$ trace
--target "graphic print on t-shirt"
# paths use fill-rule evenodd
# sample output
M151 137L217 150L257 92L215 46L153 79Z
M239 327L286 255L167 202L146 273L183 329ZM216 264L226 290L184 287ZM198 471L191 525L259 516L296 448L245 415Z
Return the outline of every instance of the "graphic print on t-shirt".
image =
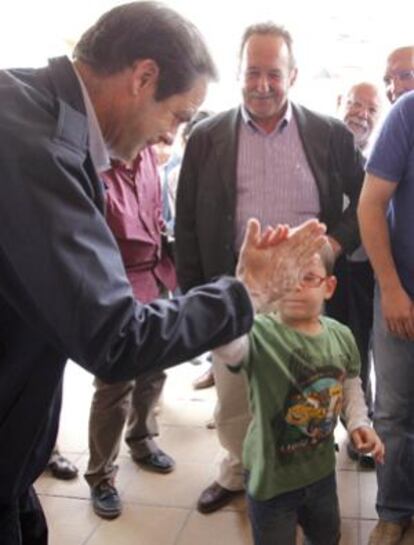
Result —
M292 385L286 400L283 414L273 424L281 427L276 434L278 438L276 447L280 454L287 455L314 447L331 436L336 425L337 419L341 411L343 395L343 383L346 377L344 362L334 365L323 362L313 362L304 354L298 351L292 355L289 367L292 372Z

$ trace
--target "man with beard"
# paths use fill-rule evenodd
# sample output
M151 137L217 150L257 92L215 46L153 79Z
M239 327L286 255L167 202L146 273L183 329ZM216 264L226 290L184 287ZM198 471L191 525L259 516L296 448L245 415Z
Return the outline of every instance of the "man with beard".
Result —
M339 97L338 101L338 105L340 109L340 116L350 131L353 133L356 145L364 155L367 153L369 143L375 128L380 118L382 104L382 100L380 92L377 86L368 82L361 82L351 86L351 87L344 96Z

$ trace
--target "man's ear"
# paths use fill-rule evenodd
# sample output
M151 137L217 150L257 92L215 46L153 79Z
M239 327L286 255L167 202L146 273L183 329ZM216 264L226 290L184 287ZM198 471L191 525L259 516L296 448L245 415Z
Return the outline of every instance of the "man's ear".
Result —
M296 81L298 74L298 70L295 66L295 68L292 68L289 75L289 86L292 87Z
M150 59L143 59L135 62L132 68L132 93L136 95L140 94L144 90L150 88L156 88L157 86L159 75L159 69L158 65L154 60Z

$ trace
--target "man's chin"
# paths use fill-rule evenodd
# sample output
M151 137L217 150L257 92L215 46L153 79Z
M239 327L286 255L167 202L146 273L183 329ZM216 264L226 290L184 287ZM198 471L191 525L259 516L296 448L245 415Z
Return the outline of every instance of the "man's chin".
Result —
M141 151L146 148L149 144L145 142L132 149L131 148L125 149L127 148L112 148L109 150L109 154L112 159L116 159L123 162L128 163L134 160Z

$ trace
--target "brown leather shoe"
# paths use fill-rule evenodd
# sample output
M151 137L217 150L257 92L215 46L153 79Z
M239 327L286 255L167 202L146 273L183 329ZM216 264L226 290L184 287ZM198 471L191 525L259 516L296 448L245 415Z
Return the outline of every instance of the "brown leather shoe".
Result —
M214 375L211 367L208 368L210 369L208 369L193 381L193 388L197 390L198 389L203 389L208 388L214 385L215 384Z
M390 522L382 520L379 520L377 524L371 533L369 538L368 545L401 545L401 540L403 536L405 531L410 523L409 521L405 522Z
M414 543L414 521L412 521L411 524L406 530L401 541L400 541L399 545L413 545Z
M235 491L231 491L223 487L215 481L214 483L205 489L200 496L197 505L197 510L201 513L205 514L213 512L220 509L228 504L236 497L244 493L244 490Z

